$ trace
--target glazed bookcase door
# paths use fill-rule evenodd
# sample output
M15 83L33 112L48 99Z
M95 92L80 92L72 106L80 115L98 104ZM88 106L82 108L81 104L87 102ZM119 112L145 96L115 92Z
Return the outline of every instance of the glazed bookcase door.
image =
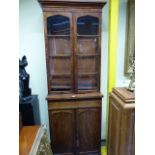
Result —
M83 13L82 14L78 14L75 18L75 36L75 41L76 49L75 47L76 59L75 57L76 63L76 79L77 77L76 84L76 88L78 93L91 92L98 91L99 89L99 85L100 67L100 62L99 58L100 54L100 18L99 14L91 13L93 14L87 13L89 14Z
M72 24L72 15L69 13L48 13L46 17L46 28L47 46L48 48L46 52L48 70L48 81L49 93L71 93L73 90L73 67L72 63L73 59L72 36L72 28L71 30Z

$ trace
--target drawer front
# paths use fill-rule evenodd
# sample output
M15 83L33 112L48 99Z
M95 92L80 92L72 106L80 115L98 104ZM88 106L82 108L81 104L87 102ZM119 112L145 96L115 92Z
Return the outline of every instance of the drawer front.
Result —
M86 108L101 107L101 99L92 99L90 100L80 100L74 101L76 100L68 101L62 101L52 102L48 102L48 108L49 110L64 109L73 109Z

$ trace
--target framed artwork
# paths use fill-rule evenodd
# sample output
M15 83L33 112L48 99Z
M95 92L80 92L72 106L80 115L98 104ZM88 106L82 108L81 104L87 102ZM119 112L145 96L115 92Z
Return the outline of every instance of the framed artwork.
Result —
M128 75L132 72L132 68L131 61L133 57L135 50L135 0L128 0L127 5L127 20L126 35L126 42L125 53L126 51L125 58L125 74Z

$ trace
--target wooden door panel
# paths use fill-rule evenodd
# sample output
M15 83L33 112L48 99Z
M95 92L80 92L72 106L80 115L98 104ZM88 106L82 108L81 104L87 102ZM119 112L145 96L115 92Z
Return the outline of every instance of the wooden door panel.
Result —
M133 110L127 110L129 111L125 111L122 115L121 131L120 149L120 153L118 154L123 155L134 155L134 130L135 126L134 128L135 116L135 111Z
M101 112L100 108L91 108L89 109L81 109L77 110L77 127L78 141L79 145L78 150L79 150L79 154L93 154L93 151L96 155L100 150L100 141L101 137L100 133L101 123Z
M52 148L54 154L59 154L63 153L70 154L74 154L75 144L75 136L74 117L74 110L56 110L52 111L49 111L50 124L51 124L50 128L51 132Z
M108 137L109 135L108 141L109 139L108 154L109 155L119 155L119 145L120 129L121 113L119 107L118 107L114 104L112 100L111 100L109 116L109 133Z

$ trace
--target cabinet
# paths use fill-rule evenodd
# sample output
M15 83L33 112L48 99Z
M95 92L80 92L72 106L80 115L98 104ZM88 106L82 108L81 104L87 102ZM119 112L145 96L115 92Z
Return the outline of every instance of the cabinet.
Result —
M100 75L101 53L101 38L102 8L107 2L103 0L90 0L86 1L82 0L39 0L43 10L44 20L45 41L46 51L47 80L48 84L48 94L47 98L50 124L51 143L54 154L82 154L80 155L89 154L100 154L100 144L101 134L100 130L101 126L101 105L102 95L100 92Z
M125 88L114 88L111 94L110 95L110 103L109 116L108 141L108 155L135 155L135 98L134 93L129 91Z
M81 94L77 95L74 99L70 97L64 99L62 94L61 99L57 98L50 95L48 97L49 104L48 105L49 112L50 126L52 141L52 149L55 154L78 154L82 155L89 154L100 154L100 147L101 125L101 101L102 95L98 93L91 95L91 99L88 98L86 94L81 95ZM63 97L63 102L62 100Z

